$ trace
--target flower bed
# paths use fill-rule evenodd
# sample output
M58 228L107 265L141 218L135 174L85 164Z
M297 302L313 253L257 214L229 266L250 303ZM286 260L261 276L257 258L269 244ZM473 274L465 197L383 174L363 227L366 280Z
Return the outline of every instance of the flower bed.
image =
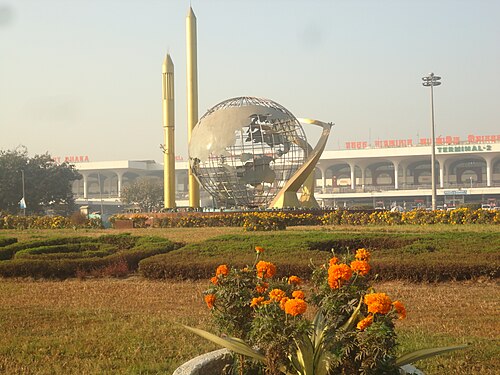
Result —
M467 208L461 208L451 211L434 211L416 210L405 212L375 211L350 211L346 210L324 211L313 211L309 212L301 211L280 211L209 213L196 212L186 213L153 214L146 216L141 214L119 215L110 218L111 222L118 220L132 220L134 227L152 226L161 228L174 227L222 227L229 226L242 227L247 231L268 231L283 230L290 226L331 225L418 225L448 224L452 225L473 224L500 224L500 211L478 209L474 210Z
M443 348L419 351L397 358L396 353L397 341L394 320L406 318L406 309L401 302L392 300L386 293L377 293L370 285L370 253L365 249L358 249L355 254L348 252L331 258L328 263L316 268L313 273L311 292L306 296L302 279L296 276L275 280L276 267L271 263L259 259L264 249L256 246L256 258L253 267L231 268L224 264L218 266L204 297L207 306L211 312L215 325L223 337L195 328L185 328L234 352L232 371L241 375L265 373L269 375L290 374L315 375L332 373L344 375L365 374L400 374L401 368L416 360L463 347ZM306 312L311 308L316 311L314 319L310 322L306 317Z

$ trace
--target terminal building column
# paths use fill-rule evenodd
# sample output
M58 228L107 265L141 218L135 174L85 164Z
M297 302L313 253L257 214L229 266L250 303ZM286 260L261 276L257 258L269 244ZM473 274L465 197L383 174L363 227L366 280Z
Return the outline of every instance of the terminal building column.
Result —
M365 191L366 175L367 163L364 161L360 161L355 165L354 166L354 171L356 167L356 166L360 168L361 172L361 185L363 193Z
M440 188L444 188L444 162L438 160L439 164L439 184Z
M121 196L121 190L122 186L123 172L121 171L116 171L117 179L117 192L119 199Z
M397 160L393 161L392 161L394 168L394 189L397 190L399 189L398 175L399 165L399 161L395 161Z
M492 183L492 173L491 173L493 165L492 160L493 162L493 157L485 157L486 165L486 175L487 187L491 187Z
M82 174L83 178L83 198L86 199L87 199L88 195L88 175L85 173L83 173L79 172Z
M356 165L354 164L349 163L351 174L350 172L351 178L351 189L354 190L355 190L356 183L355 178L355 169Z
M321 172L322 184L322 192L325 193L326 191L326 168L323 167L318 164L317 167L320 171Z

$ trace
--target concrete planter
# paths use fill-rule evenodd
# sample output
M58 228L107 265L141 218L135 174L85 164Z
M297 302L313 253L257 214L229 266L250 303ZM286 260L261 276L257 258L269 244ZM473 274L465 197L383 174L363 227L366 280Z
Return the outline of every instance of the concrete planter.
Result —
M215 375L220 374L226 365L232 363L232 359L230 351L226 349L222 349L210 352L209 352L196 357L185 363L179 367L174 371L173 375Z
M196 357L185 363L174 371L173 375L220 375L224 367L232 362L230 351L226 349L221 349L215 351L209 352ZM425 374L410 364L401 367L400 372L401 375L423 375Z

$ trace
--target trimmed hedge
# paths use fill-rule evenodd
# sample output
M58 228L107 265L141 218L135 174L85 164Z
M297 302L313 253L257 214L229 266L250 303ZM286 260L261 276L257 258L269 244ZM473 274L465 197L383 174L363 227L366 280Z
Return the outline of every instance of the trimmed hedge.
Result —
M9 237L0 237L0 248L13 244L17 242L17 238Z
M187 245L179 250L145 259L140 262L139 271L144 277L152 279L208 279L213 276L216 268L221 264L242 267L252 265L255 254L253 250L255 244L264 247L266 260L276 264L279 277L293 274L308 279L311 275L313 264L317 266L327 261L331 256L332 248L337 255L364 247L372 252L372 261L373 273L380 280L402 279L412 281L434 281L475 279L479 277L498 278L500 265L500 235L496 233L479 233L455 232L407 234L402 233L382 234L303 232L286 233L278 232L273 234L254 237L246 235L229 235L217 237L203 242Z
M43 260L68 258L86 258L97 257L101 258L117 252L117 246L112 245L88 242L78 243L60 245L44 246L26 249L17 252L14 256L15 259L39 259Z
M158 237L148 237L142 238L123 233L122 235L107 235L96 238L82 237L56 238L39 241L33 241L7 246L1 254L5 260L0 261L0 277L23 277L64 279L70 277L74 277L79 274L89 274L98 270L117 264L126 263L129 271L135 271L142 259L155 255L165 253L178 248L183 244L172 242L166 239Z
M9 260L18 252L26 249L47 246L61 245L66 244L83 242L87 242L91 240L89 237L60 237L56 238L52 238L41 240L36 240L18 243L15 243L11 245L0 248L0 261L5 260Z

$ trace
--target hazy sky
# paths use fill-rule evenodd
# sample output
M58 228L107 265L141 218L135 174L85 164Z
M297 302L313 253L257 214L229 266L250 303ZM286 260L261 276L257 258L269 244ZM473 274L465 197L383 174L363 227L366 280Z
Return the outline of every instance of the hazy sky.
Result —
M500 1L496 0L246 0L191 0L198 21L199 115L222 100L238 96L257 96L275 100L299 117L309 117L335 123L327 149L334 150L352 140L404 139L430 136L430 117L429 90L421 85L421 77L432 71L441 76L443 84L435 89L436 136L452 135L464 138L469 134L488 135L500 134ZM88 155L91 161L132 159L162 160L161 65L167 51L171 54L175 67L176 119L176 154L187 157L185 46L185 19L190 2L181 0L0 0L0 149L6 150L25 144L31 154L48 152L54 156ZM315 132L306 131L314 139Z

